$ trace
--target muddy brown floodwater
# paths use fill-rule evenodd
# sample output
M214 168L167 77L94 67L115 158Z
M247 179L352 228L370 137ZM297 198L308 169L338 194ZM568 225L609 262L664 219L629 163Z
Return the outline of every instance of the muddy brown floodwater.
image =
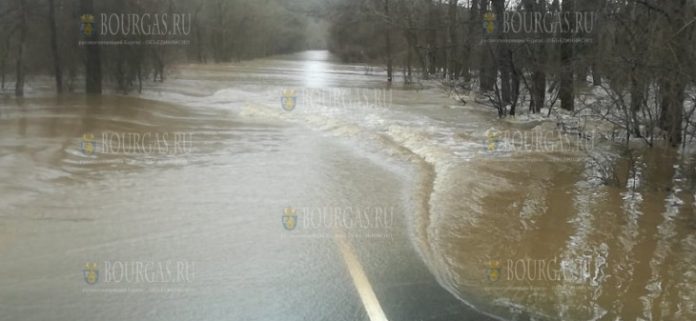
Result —
M0 320L221 320L483 320L497 318L513 320L696 320L696 157L658 148L626 152L596 137L591 143L562 135L550 124L497 121L493 111L471 102L461 106L434 84L386 87L381 71L371 72L363 66L338 63L327 51L312 51L233 64L177 66L165 83L149 84L141 95L86 97L78 94L55 97L38 82L23 101L4 96L0 102Z

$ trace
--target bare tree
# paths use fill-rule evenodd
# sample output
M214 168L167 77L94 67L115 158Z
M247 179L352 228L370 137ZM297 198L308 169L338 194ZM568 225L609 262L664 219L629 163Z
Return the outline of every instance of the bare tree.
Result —
M687 0L675 0L664 4L664 10L666 17L666 24L665 33L663 38L666 51L664 55L664 66L661 81L661 96L662 94L660 125L667 133L669 141L673 146L677 146L681 143L682 135L681 135L683 116L683 109L684 93L688 76L682 68L682 63L687 61L688 35L685 14L689 12L686 6Z
M562 7L562 14L568 17L569 25L564 26L564 41L560 46L561 63L560 76L560 83L559 94L561 102L561 108L566 110L573 111L574 109L575 92L574 85L574 45L571 41L572 33L572 29L574 28L575 0L563 0Z
M387 81L392 83L393 63L392 53L391 32L391 21L389 0L384 0L384 14L387 20L384 31L385 35L386 54L387 64Z
M56 85L56 89L58 93L61 93L63 89L62 78L62 72L60 56L58 48L57 33L57 29L55 11L55 0L48 0L49 8L49 26L51 38L51 45L50 43L53 59L54 69L54 73Z
M86 72L85 81L85 90L87 94L102 94L102 81L101 62L100 47L98 44L99 36L96 30L89 34L84 35L86 41L85 48L86 57L85 64ZM86 15L93 17L95 12L93 0L80 0L80 10L83 17L87 18Z
M15 96L19 97L24 96L24 81L25 83L24 65L23 61L25 49L27 33L27 27L28 13L26 4L26 0L18 0L19 12L19 22L18 26L19 32L19 40L17 48L16 65L16 71Z

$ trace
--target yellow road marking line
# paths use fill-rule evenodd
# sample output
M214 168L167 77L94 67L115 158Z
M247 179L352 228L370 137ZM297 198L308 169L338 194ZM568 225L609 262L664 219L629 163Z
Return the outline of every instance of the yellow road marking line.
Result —
M359 295L367 313L371 321L388 321L386 316L366 275L363 268L354 252L350 243L343 234L335 233L334 238L343 256L345 262L347 266Z

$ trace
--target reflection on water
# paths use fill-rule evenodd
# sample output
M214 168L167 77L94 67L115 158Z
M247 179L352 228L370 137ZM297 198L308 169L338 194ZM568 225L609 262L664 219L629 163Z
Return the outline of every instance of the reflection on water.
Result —
M594 181L592 164L574 163L563 164L535 161L532 166L521 158L518 163L506 162L504 168L492 167L456 169L454 174L486 171L485 180L502 179L495 187L484 187L474 184L457 193L462 198L473 199L479 206L462 208L451 208L438 226L440 237L437 243L444 248L445 266L454 275L451 287L463 297L473 297L482 305L492 305L492 309L503 315L523 317L531 314L549 319L572 320L692 320L696 314L693 288L695 279L693 238L695 233L693 207L694 190L687 188L694 178L684 176L683 171L694 165L681 156L662 150L645 150L627 160L616 161L622 186L604 186ZM495 280L490 277L491 271L495 271Z
M304 62L304 66L305 88L324 88L328 86L325 73L328 69L325 60L328 59L328 52L318 51L320 52L310 52L307 56Z
M0 111L0 296L0 309L19 317L30 308L24 299L34 296L42 307L32 317L46 320L58 303L58 319L75 319L70 309L80 305L80 275L71 273L90 260L147 258L197 261L198 275L192 293L168 296L117 297L121 304L112 304L106 296L93 297L89 303L101 309L100 316L142 319L149 309L138 302L149 298L172 319L193 318L219 319L232 315L244 319L327 319L352 320L368 318L338 247L351 245L355 252L349 256L364 289L371 287L371 307L380 304L389 320L485 318L453 303L450 293L482 310L515 320L696 320L696 174L694 157L659 148L623 153L617 148L591 151L610 159L613 179L606 181L606 168L575 152L570 162L562 154L536 150L490 153L491 137L492 128L530 133L547 125L498 123L493 112L474 104L460 106L428 82L417 90L386 87L383 73L366 74L362 66L339 64L326 52L308 52L235 64L180 66L168 82L151 84L140 98L107 96L89 99L71 96L16 100L4 98ZM279 216L288 205L300 208L351 207L395 207L398 214L391 239L355 239L347 243L286 237ZM321 92L337 92L339 96L363 95L364 90L379 90L377 97L389 97L389 104L353 98L350 104L338 104L342 100L317 98ZM310 103L301 97L292 113L281 109L280 96L287 87L315 94ZM129 315L119 314L125 303L135 307ZM113 152L112 144L130 148ZM447 290L436 288L433 277Z

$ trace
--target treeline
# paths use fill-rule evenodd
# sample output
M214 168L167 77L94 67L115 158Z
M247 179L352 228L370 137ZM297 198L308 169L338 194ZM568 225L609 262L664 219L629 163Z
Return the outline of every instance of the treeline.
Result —
M162 81L165 77L165 65L185 61L204 63L227 62L301 50L321 46L321 42L307 35L317 28L317 17L309 18L314 0L295 1L277 0L77 0L0 0L0 85L3 92L12 85L16 96L23 96L27 75L54 75L56 91L78 91L84 88L86 92L101 93L103 82L123 93L142 89L143 80ZM126 42L113 44L122 40Z
M457 86L475 90L486 96L502 117L518 113L518 108L528 108L530 113L540 113L542 109L556 106L569 111L576 111L579 92L593 86L606 95L607 119L625 131L626 138L640 137L652 145L654 136L663 137L676 146L695 131L689 120L695 110L684 108L696 102L693 92L696 81L696 2L686 0L552 0L492 0L336 0L333 11L329 48L346 61L378 61L386 65L389 82L399 70L405 82L413 81L414 77L442 79Z

